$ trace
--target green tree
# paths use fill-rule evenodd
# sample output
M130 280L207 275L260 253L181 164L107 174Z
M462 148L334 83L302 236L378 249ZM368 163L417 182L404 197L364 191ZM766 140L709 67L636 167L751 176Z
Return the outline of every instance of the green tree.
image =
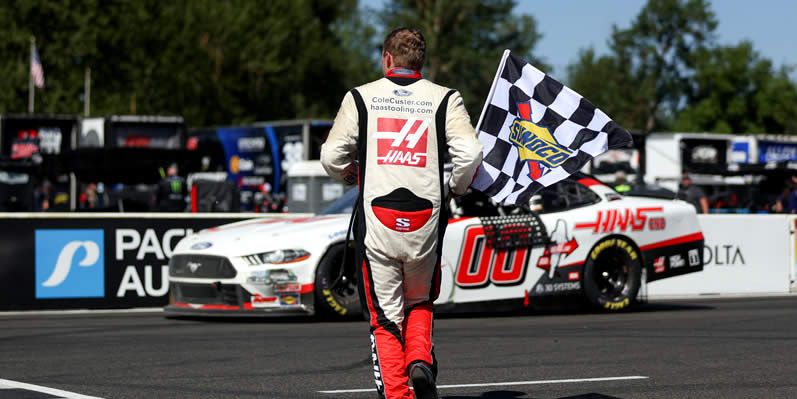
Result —
M234 124L262 120L333 117L348 84L376 72L376 66L368 58L369 44L358 39L372 27L361 21L356 0L282 0L270 2L197 0L186 2L107 0L77 0L65 2L42 0L13 0L0 3L0 65L0 113L22 112L27 109L29 38L35 35L46 78L46 87L36 92L36 111L42 112L82 114L83 75L86 67L92 68L91 110L93 115L124 114L181 114L193 126Z
M488 93L504 49L508 49L543 70L549 67L531 53L541 36L537 29L536 21L532 16L511 14L516 3L512 0L466 0L454 3L437 0L414 1L410 0L395 0L387 4L381 16L381 20L386 29L385 34L395 28L406 26L421 29L427 42L427 60L423 75L435 82L458 89L464 97L466 106L475 124Z
M693 74L695 62L694 54L712 46L713 32L718 23L706 0L649 0L634 20L630 28L621 30L614 26L609 43L611 54L606 57L595 58L589 51L583 53L576 65L570 65L568 79L572 88L588 98L605 99L623 104L623 108L609 114L625 127L649 132L664 127L675 117ZM604 108L611 108L610 102L603 103L595 100L596 106Z
M702 52L698 55L692 89L688 96L686 105L679 115L674 127L677 131L705 131L721 133L782 133L797 134L797 86L788 78L789 68L774 69L770 60L762 58L753 48L751 42L743 42L735 46L720 47Z
M568 85L589 100L621 125L627 128L638 129L648 116L648 108L644 106L653 95L653 87L647 82L635 82L631 69L631 64L622 62L617 58L611 55L597 56L592 48L580 51L577 62L567 66Z

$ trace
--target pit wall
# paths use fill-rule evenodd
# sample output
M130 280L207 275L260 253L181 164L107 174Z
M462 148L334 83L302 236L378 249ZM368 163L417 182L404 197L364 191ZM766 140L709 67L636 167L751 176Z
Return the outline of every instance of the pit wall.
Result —
M172 250L179 240L195 231L231 222L257 218L303 217L307 214L162 214L0 213L0 311L60 309L107 309L161 307L168 303L168 263ZM643 286L642 294L651 299L673 297L759 295L782 295L796 292L797 258L795 251L795 228L797 216L785 215L700 215L699 219L705 239L703 271L653 282ZM56 273L58 263L66 264L68 268Z
M172 250L181 239L199 230L227 223L256 218L277 218L307 216L299 214L248 214L244 213L224 214L177 214L155 213L148 214L86 213L0 213L0 311L60 309L104 309L162 307L168 303L168 263Z
M712 296L765 295L788 294L795 291L795 276L797 272L797 256L795 252L795 225L797 217L789 215L699 215L699 220L705 239L705 244L703 253L704 271L652 282L646 286L648 298L687 296Z

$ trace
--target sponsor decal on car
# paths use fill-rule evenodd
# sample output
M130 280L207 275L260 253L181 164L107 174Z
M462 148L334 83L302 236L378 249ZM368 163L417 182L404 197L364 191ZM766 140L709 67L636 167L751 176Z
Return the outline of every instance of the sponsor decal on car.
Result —
M574 271L568 273L568 280L572 281L576 281L580 280L580 272L576 271Z
M290 294L284 294L280 295L280 305L283 306L296 306L300 304L300 295L297 293L292 293Z
M657 273L663 273L666 269L665 260L665 256L660 256L654 260L654 272Z
M698 249L692 249L688 251L688 256L689 266L696 266L700 265L700 260L699 256Z
M296 293L301 291L302 287L301 283L295 282L288 283L278 283L274 285L274 292L279 293Z
M648 213L664 211L662 207L649 207L644 208L617 210L619 209L602 210L597 212L597 219L593 222L584 222L575 224L575 230L586 229L591 229L594 234L601 233L608 233L618 231L622 232L629 231L639 231L644 230L649 217ZM655 223L656 230L665 228L663 218L656 218L661 220Z
M260 308L271 307L279 306L280 302L279 301L279 297L274 296L272 297L266 297L255 294L257 295L251 296L250 300L252 307L256 308Z
M686 263L681 254L670 255L669 260L670 268L672 269L679 268L685 266Z
M578 247L578 243L574 237L570 234L567 228L567 224L563 219L559 219L550 237L550 244L546 246L544 253L538 260L537 267L549 271L548 277L553 279L556 269L564 259L575 251Z
M649 221L649 229L653 231L654 230L664 230L666 227L666 221L664 217L658 217L654 218L650 218Z
M538 284L536 287L537 292L541 294L544 293L554 293L572 291L579 291L581 287L580 281L568 281L570 282L548 283Z

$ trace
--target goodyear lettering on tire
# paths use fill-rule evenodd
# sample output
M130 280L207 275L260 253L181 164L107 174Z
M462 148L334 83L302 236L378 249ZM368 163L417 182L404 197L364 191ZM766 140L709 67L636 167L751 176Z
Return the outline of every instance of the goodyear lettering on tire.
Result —
M603 241L594 248L590 254L590 258L595 261L597 258L605 249L615 247L619 248L627 252L629 256L632 261L636 260L638 256L632 245L623 239L619 238L614 238Z
M610 310L617 310L622 309L626 307L630 304L630 299L626 298L621 301L613 302L607 302L604 304L604 308Z
M327 302L333 310L342 316L347 314L347 310L338 303L333 296L329 289L323 289L322 294Z

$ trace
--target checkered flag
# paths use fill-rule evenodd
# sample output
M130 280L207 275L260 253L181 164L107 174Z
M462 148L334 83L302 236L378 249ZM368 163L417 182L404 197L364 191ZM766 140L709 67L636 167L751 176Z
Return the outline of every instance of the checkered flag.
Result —
M516 56L505 50L488 97L476 128L483 146L483 161L471 187L487 194L496 201L512 205L528 202L532 195L541 189L564 179L581 169L589 160L608 149L628 146L633 142L630 133L618 125L585 98Z

